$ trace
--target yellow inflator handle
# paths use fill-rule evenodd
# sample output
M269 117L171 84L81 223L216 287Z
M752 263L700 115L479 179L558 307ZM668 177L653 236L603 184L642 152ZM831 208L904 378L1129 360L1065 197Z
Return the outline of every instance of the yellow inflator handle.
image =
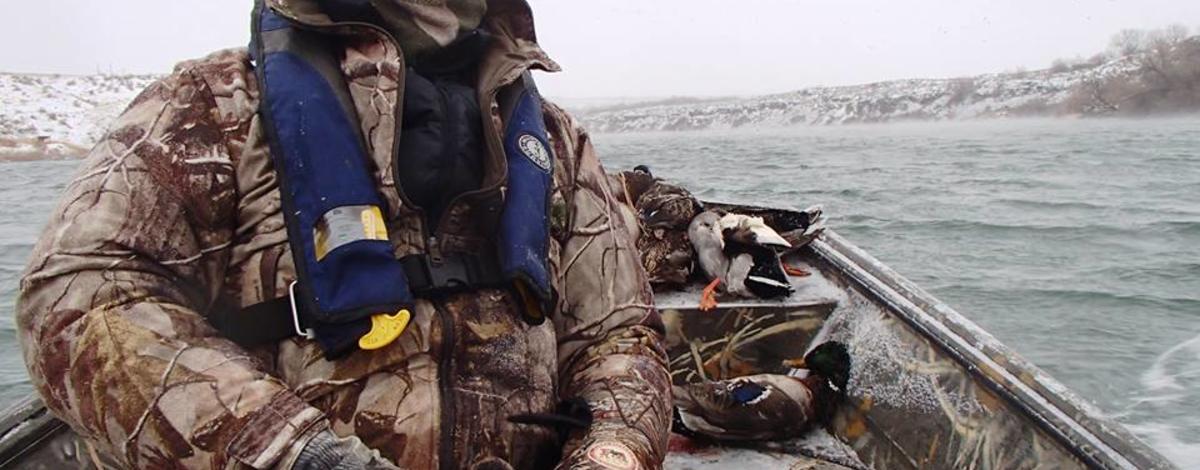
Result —
M364 350L374 350L384 347L396 340L409 324L411 317L409 310L403 308L394 314L376 314L371 317L371 330L360 338L358 342L359 347Z

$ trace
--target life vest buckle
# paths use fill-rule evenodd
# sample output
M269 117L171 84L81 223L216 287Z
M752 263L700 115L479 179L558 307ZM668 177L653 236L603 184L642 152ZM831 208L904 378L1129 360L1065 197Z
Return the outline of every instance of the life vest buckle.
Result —
M427 254L416 254L403 257L400 261L404 268L410 290L416 295L422 297L433 297L477 288L502 286L505 279L495 258L491 256L465 253L447 253L436 259Z

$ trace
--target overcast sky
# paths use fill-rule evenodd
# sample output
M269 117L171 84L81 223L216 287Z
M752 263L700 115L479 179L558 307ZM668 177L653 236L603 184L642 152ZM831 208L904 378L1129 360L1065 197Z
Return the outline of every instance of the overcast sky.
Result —
M1200 30L1200 0L919 0L900 1L826 0L532 0L542 46L563 65L566 72L538 80L546 95L564 98L744 95L794 90L805 86L851 84L908 77L946 77L1048 66L1054 58L1092 55L1105 47L1111 34L1123 28L1154 28L1177 22ZM0 71L80 73L109 72L166 72L174 62L221 48L246 44L250 0L8 0L2 8L7 20L0 33Z

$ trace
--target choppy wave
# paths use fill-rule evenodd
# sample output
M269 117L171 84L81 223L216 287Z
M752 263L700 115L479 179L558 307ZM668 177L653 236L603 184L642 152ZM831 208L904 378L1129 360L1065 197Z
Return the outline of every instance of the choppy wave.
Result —
M1112 206L1086 202L1070 201L1037 200L1023 199L995 199L994 203L1010 206L1019 209L1067 209L1090 210L1101 210L1114 207Z
M1169 348L1157 357L1141 377L1142 392L1122 414L1124 419L1134 422L1129 426L1134 432L1145 437L1169 458L1183 466L1195 464L1200 453L1200 415L1188 412L1200 409L1200 335ZM1146 415L1153 416L1161 413L1176 413L1177 419L1168 421L1151 418L1147 419Z

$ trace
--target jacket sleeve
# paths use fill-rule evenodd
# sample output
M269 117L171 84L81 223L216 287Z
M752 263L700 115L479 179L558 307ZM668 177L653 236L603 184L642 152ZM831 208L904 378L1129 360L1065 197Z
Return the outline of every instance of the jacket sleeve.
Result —
M653 305L652 293L630 232L586 132L560 109L547 104L547 121L557 160L554 191L552 195L552 224L559 249L555 271L559 278L559 316L554 319L558 339L560 398L584 398L593 410L594 422L586 434L573 437L564 448L563 467L628 468L622 462L631 459L642 468L659 468L665 456L670 420L670 385L663 344L663 325Z
M234 235L237 201L229 133L239 131L217 112L214 94L199 74L184 69L148 87L112 125L106 137L90 152L42 234L22 281L17 316L21 346L32 381L50 410L83 436L132 468L217 468L237 466L238 462L259 468L271 466L309 427L324 423L322 415L266 372L262 363L212 329L202 315L217 304Z

